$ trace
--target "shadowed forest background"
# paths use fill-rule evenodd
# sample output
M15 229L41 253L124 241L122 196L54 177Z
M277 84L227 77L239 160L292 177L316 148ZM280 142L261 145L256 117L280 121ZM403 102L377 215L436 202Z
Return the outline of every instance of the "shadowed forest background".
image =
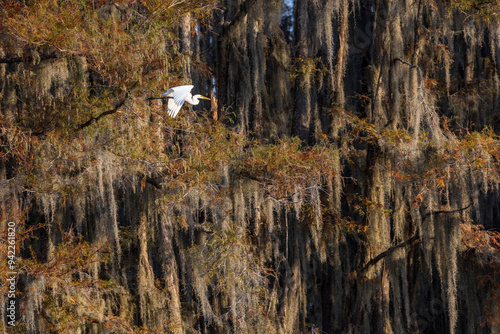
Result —
M1 302L7 305L7 224L16 222L16 325L8 326L5 306L0 309L2 333L500 333L500 3L496 0L225 0L120 0L0 0L0 162ZM160 100L147 100L174 86L193 83L193 93L215 97L192 108L185 105L176 119L169 118Z

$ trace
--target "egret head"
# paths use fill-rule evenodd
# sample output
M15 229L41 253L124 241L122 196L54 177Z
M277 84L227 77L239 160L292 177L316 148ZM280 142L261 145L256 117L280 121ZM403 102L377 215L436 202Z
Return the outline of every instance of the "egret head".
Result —
M193 99L200 99L211 100L211 99L201 95L194 95Z

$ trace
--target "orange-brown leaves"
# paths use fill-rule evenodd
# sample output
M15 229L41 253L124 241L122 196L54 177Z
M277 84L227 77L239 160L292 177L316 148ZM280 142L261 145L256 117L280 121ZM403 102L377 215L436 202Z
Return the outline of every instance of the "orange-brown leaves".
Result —
M471 224L466 222L460 225L462 232L462 244L465 248L466 251L474 250L475 251L481 252L488 248L495 249L500 252L500 232L494 231L485 230L483 226Z
M321 183L322 178L331 178L338 172L339 160L338 153L335 148L321 145L318 145L313 147L301 148L301 141L297 138L285 138L274 144L265 145L259 144L255 145L248 155L243 159L242 170L247 171L264 182L271 182L273 190L277 197L289 196L293 191L294 187L301 186L304 188L313 183Z
M500 302L500 285L499 281L500 275L500 265L498 261L498 254L500 251L500 233L497 231L484 230L483 226L479 225L474 225L466 221L460 225L461 229L462 243L465 251L474 254L480 265L485 268L485 274L481 275L479 279L479 287L487 287L490 292L487 299L483 312L484 318L480 326L493 325L498 325L500 322L500 315L498 312L498 306Z
M498 20L500 15L500 1L496 0L449 0L452 8L457 9L466 13L477 19L482 19L488 21Z

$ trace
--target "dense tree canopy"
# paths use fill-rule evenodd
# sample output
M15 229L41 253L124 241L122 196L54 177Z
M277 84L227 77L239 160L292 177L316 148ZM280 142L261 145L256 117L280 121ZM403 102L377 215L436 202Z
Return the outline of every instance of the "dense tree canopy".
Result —
M6 306L15 300L14 323L7 307L0 309L2 331L10 333L487 333L500 331L500 117L500 3L496 0L380 0L302 0L288 1L202 0L126 1L54 0L0 1L0 221L2 282L15 275L16 285L2 283L0 298ZM147 100L176 85L193 84L197 93L212 97L212 103L182 109L177 119L170 118L160 100Z

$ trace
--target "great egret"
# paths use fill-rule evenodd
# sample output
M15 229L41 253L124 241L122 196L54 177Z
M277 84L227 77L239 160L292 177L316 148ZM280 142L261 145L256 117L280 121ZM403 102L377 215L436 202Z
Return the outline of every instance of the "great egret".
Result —
M176 117L180 109L185 101L192 105L199 105L199 99L203 99L210 100L210 98L205 97L201 95L192 95L190 91L193 89L194 85L184 85L171 88L165 93L161 94L161 98L148 98L151 99L160 99L167 98L168 111L168 115L174 118Z

